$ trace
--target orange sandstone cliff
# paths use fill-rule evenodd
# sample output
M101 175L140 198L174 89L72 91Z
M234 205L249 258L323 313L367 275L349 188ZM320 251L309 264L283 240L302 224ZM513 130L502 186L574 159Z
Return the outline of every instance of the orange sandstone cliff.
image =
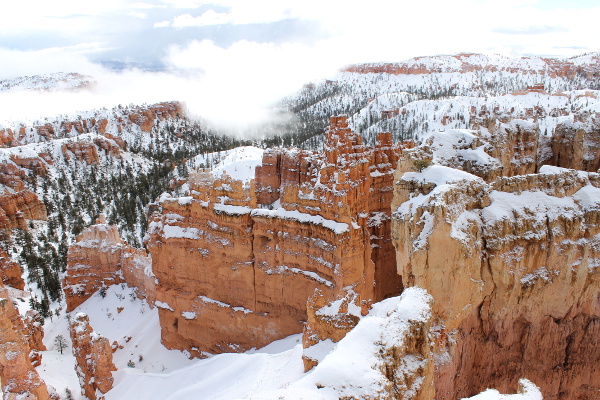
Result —
M100 288L123 282L127 282L131 286L136 288L138 297L147 299L151 305L154 300L154 293L155 279L152 273L150 260L145 251L136 249L128 245L120 238L116 226L107 225L105 219L102 215L96 224L87 228L77 237L77 241L69 247L67 258L67 269L63 284L67 305L67 311L71 311L86 300Z
M112 361L112 350L109 340L94 332L89 322L89 317L83 313L78 313L70 322L69 328L73 346L73 351L76 361L76 371L82 388L82 392L88 399L93 400L97 399L97 391L104 393L108 392L112 387L114 381L111 372L117 370Z
M319 305L350 297L359 314L364 314L371 303L402 292L402 281L395 273L395 256L389 234L392 177L402 147L391 144L391 136L383 134L375 148L366 148L360 136L349 130L345 117L333 117L326 133L325 154L293 150L268 150L264 153L262 166L256 168L256 180L245 183L226 177L216 179L207 172L200 171L190 177L190 196L178 198L163 196L160 200L160 209L152 215L147 243L158 282L156 295L162 331L162 341L168 347L188 350L192 356L229 351L243 351L301 331L307 318L307 301L318 289ZM316 319L313 328L315 335L306 345L319 341Z
M479 174L489 182L468 173L441 165L433 165L418 171L415 161L430 156L439 163L455 161L461 157L445 159L423 147L407 153L396 174L392 236L397 250L398 271L407 285L425 288L434 298L433 312L437 322L434 331L437 349L435 375L436 399L452 399L474 395L490 386L506 392L516 391L518 378L527 378L539 386L545 399L591 399L598 394L600 370L600 307L599 298L600 178L598 174L545 166L536 174L493 177L488 172L504 163L480 157L477 169L468 163L453 166ZM471 135L465 132L449 132L445 145L452 140L452 135ZM454 146L464 156L467 149Z
M36 327L30 327L24 323L12 301L6 288L0 286L0 380L2 384L2 390L5 399L22 399L20 398L43 400L49 399L48 390L32 364L37 358L35 350L30 344L41 340L41 334ZM31 332L34 337L27 337ZM45 348L38 348L38 350L45 350ZM32 315L32 319L36 318Z

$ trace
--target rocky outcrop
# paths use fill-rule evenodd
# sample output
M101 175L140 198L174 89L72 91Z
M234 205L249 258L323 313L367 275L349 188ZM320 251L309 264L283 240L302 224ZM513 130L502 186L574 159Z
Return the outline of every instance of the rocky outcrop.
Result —
M489 184L470 174L437 165L424 169L421 173L402 170L402 164L398 171L394 206L393 237L397 249L398 271L407 285L424 287L435 299L437 361L435 373L436 399L451 399L470 396L492 386L506 392L515 392L518 377L526 378L538 384L545 399L594 398L600 388L598 382L600 313L598 264L600 244L600 177L596 174L565 170L553 167L542 167L541 174L498 178Z
M144 251L133 248L124 242L120 237L116 226L107 225L105 217L101 216L96 222L98 223L87 228L77 237L76 242L69 246L67 257L67 272L63 282L63 289L66 297L67 309L70 312L86 300L100 288L124 282L133 287L137 288L138 297L146 299L153 303L155 280L150 267L151 261Z
M2 390L5 399L18 399L25 398L30 399L45 400L49 399L48 390L32 364L31 359L31 348L27 337L24 333L27 329L5 288L0 287L0 380L2 384Z
M31 171L35 174L41 176L46 176L47 172L46 163L42 158L38 157L20 157L14 155L10 157L11 161L15 163L19 167L27 169Z
M172 118L177 116L183 114L181 104L177 102L166 102L164 103L160 103L152 106L144 107L139 107L131 113L129 115L129 120L137 125L145 132L150 132L156 119Z
M7 229L18 228L27 229L26 220L47 220L46 208L44 204L35 193L27 190L23 190L19 192L13 192L5 191L0 194L0 229Z
M1 183L9 187L15 191L22 191L25 187L22 179L26 176L25 171L18 167L13 163L0 163L0 183Z
M433 163L465 171L482 178L487 182L492 182L498 178L537 173L545 165L549 165L592 172L596 172L600 166L600 123L594 115L576 116L579 122L566 121L559 123L551 136L544 136L536 123L519 119L505 118L484 119L471 130L463 129L451 129L446 132L431 132L420 147L404 151L400 170L405 171L422 169Z
M9 286L16 288L16 289L23 290L25 286L25 283L22 277L21 269L19 265L10 259L9 255L2 249L0 249L0 278L3 284Z
M600 170L600 116L594 115L581 116L573 123L567 123L559 124L552 138L551 146L552 148L552 157L547 164L568 168L578 169L591 172L595 172ZM593 123L589 123L590 119Z
M28 340L29 346L31 350L30 355L31 362L34 367L40 365L42 356L40 352L46 350L46 347L43 342L44 334L43 325L44 321L40 313L35 310L28 310L25 315L24 324L25 329L24 333Z
M401 296L390 298L376 304L357 324L313 370L284 389L256 396L256 398L296 398L311 399L315 398L364 399L404 399L429 400L434 398L433 374L434 364L433 339L431 334L434 321L431 309L433 299L421 288L408 288ZM311 348L315 353L324 349Z
M82 389L82 394L91 400L97 399L97 391L103 394L109 391L113 385L113 381L112 372L117 370L112 361L112 350L109 340L94 332L89 322L89 317L83 313L78 313L75 317L71 319L69 327L72 341L73 353L76 360L76 365L75 369Z
M64 279L63 284L67 306L67 311L70 312L82 303L100 288L123 282L122 275L118 272L123 248L127 245L120 237L116 227L104 224L97 224L85 229L77 238L75 243L69 246L67 257L67 273Z
M73 121L58 120L40 125L26 126L22 125L0 129L0 146L5 147L13 147L35 142L45 142L66 137L73 137L86 134L97 134L105 136L109 140L116 139L109 133L115 131L120 132L128 127L136 126L144 132L150 132L156 120L169 119L184 115L183 106L178 102L165 102L151 105L120 107L114 109L110 112L99 112L95 117L83 118ZM117 139L117 146L124 147L118 142L123 139Z
M63 144L61 148L63 155L68 162L72 157L79 161L85 161L89 165L95 165L99 163L97 148L93 143L82 141L68 141Z
M304 351L302 356L305 372L311 369L319 363L328 353L332 348L333 344L344 338L357 324L363 315L363 310L360 305L361 303L356 293L351 289L347 289L345 296L326 304L326 298L322 292L317 289L312 297L308 299L307 308L307 320L304 326L302 338L302 343Z
M390 211L388 199L392 193L392 178L402 147L392 144L390 135L381 135L379 144L373 149L363 146L361 137L349 129L345 117L333 117L326 135L325 154L293 150L266 150L262 165L256 168L256 179L247 183L237 182L225 177L216 179L205 171L190 174L190 196L179 198L164 196L160 199L160 208L152 217L147 245L158 281L157 296L163 343L168 347L188 350L193 356L202 356L204 352L238 351L261 346L290 334L300 332L307 317L307 301L318 288L323 305L344 298L350 289L360 297L358 306L364 314L370 303L400 293L402 286L401 278L395 274L395 256L389 234ZM380 277L390 277L385 281L374 281Z

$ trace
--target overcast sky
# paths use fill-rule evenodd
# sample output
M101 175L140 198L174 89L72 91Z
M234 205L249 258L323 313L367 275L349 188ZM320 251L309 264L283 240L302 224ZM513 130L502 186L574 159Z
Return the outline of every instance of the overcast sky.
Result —
M0 79L59 71L87 73L102 82L110 80L113 87L127 87L120 102L190 97L189 77L193 77L195 98L200 108L215 107L215 101L207 102L206 98L224 90L229 98L236 92L242 97L238 102L267 102L296 89L301 84L316 78L330 75L339 68L350 63L378 61L400 61L414 56L470 52L497 53L512 56L532 55L555 56L571 56L600 49L600 0L469 0L453 2L445 0L399 1L374 0L359 2L331 0L226 0L222 1L170 0L133 1L117 0L90 1L74 0L21 0L1 2L0 8ZM135 66L139 69L116 76L97 66Z

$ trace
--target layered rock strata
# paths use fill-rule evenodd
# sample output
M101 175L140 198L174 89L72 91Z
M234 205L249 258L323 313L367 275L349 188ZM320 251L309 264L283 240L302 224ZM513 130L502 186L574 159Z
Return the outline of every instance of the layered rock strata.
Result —
M168 347L188 350L193 356L228 351L239 351L259 346L300 331L307 318L307 301L318 288L324 304L345 297L350 289L358 296L358 306L364 315L370 303L401 292L402 281L395 273L395 259L389 232L390 209L387 200L392 194L392 177L402 146L392 145L390 135L381 135L379 143L373 150L364 146L361 138L348 128L345 117L333 117L327 133L324 155L302 151L266 150L262 165L256 168L256 180L245 183L226 177L215 179L204 170L190 175L190 196L179 198L161 197L160 208L152 216L147 244L158 281L157 296L163 343ZM376 281L376 277L390 277L386 280Z
M435 374L436 399L452 399L473 395L491 386L506 392L515 392L519 376L538 384L545 399L585 399L597 396L600 359L599 333L600 329L599 277L600 241L600 175L543 166L540 174L496 178L491 184L465 172L434 164L420 172L398 169L392 232L397 251L398 269L405 283L425 288L435 299L433 310L437 323L436 334L437 358Z
M89 322L89 317L83 313L78 313L70 322L69 328L73 346L73 354L76 360L76 371L82 390L82 394L86 396L89 400L93 400L97 399L97 391L104 394L112 388L113 382L112 372L117 370L112 361L112 350L109 340L94 332Z
M26 220L47 220L47 212L44 204L35 193L27 190L16 192L5 190L0 195L0 229L9 229L16 228L27 229Z
M107 225L105 218L101 217L96 224L85 229L77 238L76 242L69 246L67 257L67 269L63 284L67 306L67 311L71 311L86 300L100 288L124 282L133 287L137 288L138 297L147 299L151 305L154 300L155 279L151 269L151 260L143 250L139 250L130 246L120 238L116 226Z
M23 290L25 286L25 283L22 277L21 267L15 262L11 260L8 254L4 250L0 249L0 279L4 285L13 287L20 290Z
M49 399L48 391L43 381L39 376L32 363L32 348L29 343L41 338L34 332L35 338L28 338L29 329L25 324L9 296L7 289L0 287L0 380L2 384L2 390L5 399L22 399L20 398L43 400Z

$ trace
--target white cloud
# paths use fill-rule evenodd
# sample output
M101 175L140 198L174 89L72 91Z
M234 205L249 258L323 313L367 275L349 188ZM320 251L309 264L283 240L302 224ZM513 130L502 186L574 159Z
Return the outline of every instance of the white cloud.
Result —
M185 99L192 111L215 122L237 128L253 123L257 123L268 118L270 107L275 101L293 92L310 80L334 73L339 65L335 57L329 57L330 52L325 43L312 47L296 44L275 45L271 43L261 43L241 41L225 49L217 46L211 41L194 41L187 46L171 48L167 61L171 67L180 70L195 71L194 95Z
M156 28L163 28L171 26L171 22L167 20L163 21L154 23L153 27Z
M189 14L185 14L178 16L173 19L172 26L177 28L195 26L205 26L227 24L233 22L230 14L226 13L220 13L213 10L208 10L198 17L193 17Z
M149 16L146 13L137 11L131 11L133 12L129 12L128 15L132 16L132 17L141 19L145 19Z
M240 126L267 118L268 105L313 79L328 76L345 64L374 61L397 61L416 56L467 51L505 54L515 56L528 54L571 55L598 49L600 8L562 10L538 9L535 0L466 0L459 3L437 0L422 2L396 2L373 0L367 5L355 6L336 0L306 0L302 2L283 0L230 0L224 1L158 0L129 4L124 0L110 0L101 4L72 1L53 3L37 0L38 9L18 2L0 6L0 34L43 29L82 38L82 45L65 48L54 48L38 52L20 52L0 49L0 76L5 77L59 71L90 73L98 79L98 86L91 92L73 96L46 95L20 103L20 107L10 105L11 101L3 98L0 108L6 116L9 110L33 109L52 114L61 109L81 109L115 105L121 103L185 100L195 113L225 124ZM178 75L154 74L131 71L121 74L109 73L88 62L84 56L105 50L103 18L119 13L144 13L148 26L166 29L194 26L261 24L293 19L317 21L326 34L310 43L286 43L279 45L240 40L224 49L207 40L191 40L179 30L181 42L169 49L165 61ZM200 7L205 12L179 11L179 7ZM151 11L159 7L171 11L168 15ZM72 14L88 15L67 20L60 18ZM219 11L205 9L210 4L218 6Z

